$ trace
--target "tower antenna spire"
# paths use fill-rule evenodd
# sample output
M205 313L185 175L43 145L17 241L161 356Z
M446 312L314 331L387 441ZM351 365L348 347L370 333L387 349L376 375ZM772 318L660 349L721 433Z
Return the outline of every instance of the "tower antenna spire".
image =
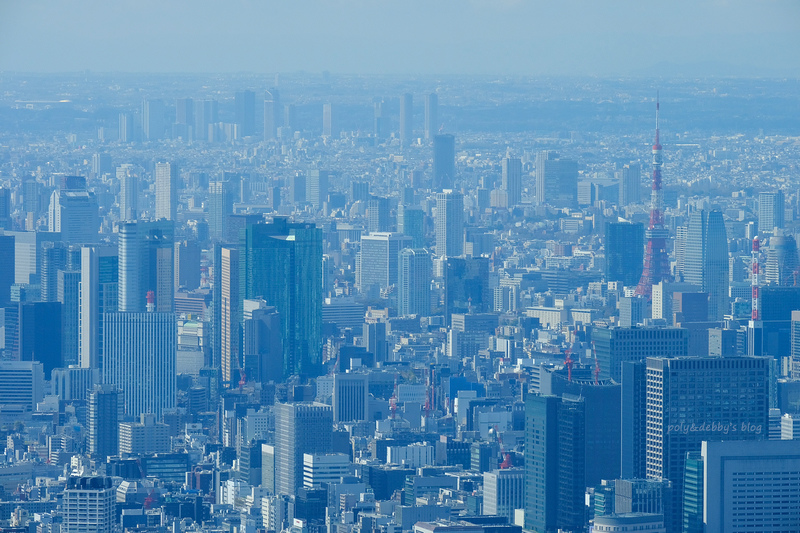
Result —
M646 231L647 245L643 272L634 294L649 299L652 295L652 285L668 279L670 274L666 243L669 233L664 223L661 169L663 163L661 151L659 122L660 104L660 98L657 90L656 107L656 126L654 143L652 147L653 167L650 221Z

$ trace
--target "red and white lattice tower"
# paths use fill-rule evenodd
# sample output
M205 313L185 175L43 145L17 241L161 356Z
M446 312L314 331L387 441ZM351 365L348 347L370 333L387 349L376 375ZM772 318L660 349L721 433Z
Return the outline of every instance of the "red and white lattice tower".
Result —
M759 260L760 248L760 244L758 236L753 238L752 247L752 254L751 258L752 270L751 280L752 292L752 303L751 320L754 324L760 321L760 280L759 276L760 272Z
M659 127L659 115L660 105L657 97L656 112L656 121L655 140L652 148L653 160L653 169L651 199L651 209L649 226L646 231L647 245L645 253L644 268L638 285L635 291L635 296L651 297L653 285L670 278L670 271L666 243L669 233L664 224L662 183L661 173L662 161Z

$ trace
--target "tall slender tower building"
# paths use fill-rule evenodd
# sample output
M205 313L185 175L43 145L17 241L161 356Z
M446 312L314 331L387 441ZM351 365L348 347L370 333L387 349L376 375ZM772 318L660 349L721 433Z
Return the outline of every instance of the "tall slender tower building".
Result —
M161 220L148 222L124 222L119 224L119 312L141 312L145 310L147 291L153 291L155 296L156 310L160 312L169 312L173 310L174 294L174 225L172 221Z
M455 178L455 137L451 134L434 135L433 150L433 189L438 190L452 188Z
M409 93L404 93L400 99L400 138L405 144L411 141L413 137L413 95Z
M669 233L664 223L662 183L661 175L662 159L659 129L659 115L660 105L657 98L656 113L656 128L654 144L652 148L653 160L653 173L651 199L651 210L649 226L645 234L647 241L644 269L634 295L650 298L652 294L652 285L668 279L670 274L666 243Z
M684 278L686 282L699 286L702 291L709 293L709 319L714 320L721 320L728 311L728 256L727 235L722 212L718 210L709 211L701 210L691 214L688 228L685 255Z
M437 134L439 126L438 123L438 97L436 93L431 93L426 96L425 103L425 139L430 140Z
M505 157L502 162L502 189L507 192L509 209L521 203L522 195L522 161L518 158Z
M221 348L222 382L235 382L239 380L240 359L240 335L239 260L239 253L237 248L232 246L223 246L221 251Z
M236 92L235 97L235 121L240 129L239 134L242 138L254 135L255 131L255 92L248 90Z
M435 230L436 242L435 251L437 256L457 257L463 255L464 227L464 205L463 194L449 189L436 194L436 205Z
M155 219L176 220L177 212L177 167L171 163L156 163L155 170Z

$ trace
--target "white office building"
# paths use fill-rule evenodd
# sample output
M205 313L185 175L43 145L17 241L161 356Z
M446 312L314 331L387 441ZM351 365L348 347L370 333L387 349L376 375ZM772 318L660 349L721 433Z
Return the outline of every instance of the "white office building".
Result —
M116 490L110 477L101 477L69 477L63 495L62 509L63 521L61 533L112 533L115 529Z
M518 468L508 468L484 473L484 514L489 515L505 516L511 525L514 520L515 509L523 509L525 492L524 475L524 469Z
M352 465L348 455L340 453L333 453L331 454L304 454L303 459L303 482L304 486L309 488L324 483L339 483L342 477L352 475Z

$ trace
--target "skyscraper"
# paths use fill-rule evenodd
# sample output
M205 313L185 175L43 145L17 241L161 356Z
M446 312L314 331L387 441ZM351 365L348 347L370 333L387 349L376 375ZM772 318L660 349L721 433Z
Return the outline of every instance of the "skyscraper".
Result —
M164 101L156 99L149 100L144 99L142 107L142 123L144 140L149 141L155 141L163 138L166 130L166 124L164 119L165 111Z
M121 143L129 143L134 141L134 118L133 114L124 112L119 114L118 119L118 138Z
M686 282L699 286L703 292L709 292L709 319L714 320L721 320L729 311L728 298L728 241L722 212L718 210L709 211L701 210L692 213L689 223L684 263L684 278Z
M796 270L800 267L800 259L798 256L797 244L794 236L774 235L769 240L769 247L767 250L767 259L765 267L765 279L767 283L782 286L792 286L798 283Z
M436 243L435 250L437 256L456 257L463 255L464 225L464 203L462 194L451 190L446 190L436 194L436 205L435 228Z
M174 297L174 222L166 220L146 222L122 222L119 226L119 298L118 303L120 312L141 312L145 310L147 292L154 291L156 310L160 312L172 312Z
M455 180L455 137L451 134L436 134L433 139L433 190L439 190L452 188Z
M644 228L642 224L636 224L628 222L606 223L605 234L605 250L606 254L605 271L605 280L621 282L625 286L634 286L638 283L643 269L644 249Z
M318 403L289 403L275 405L275 488L277 493L292 496L303 486L303 454L323 454L332 452L333 415L331 406Z
M771 192L762 192L759 194L758 215L758 229L759 235L771 234L775 228L783 228L785 217L785 200L784 193L780 190Z
M333 394L332 399L333 421L337 423L365 421L369 416L369 375L365 373L342 373L338 372L333 374Z
M310 202L315 209L319 210L327 199L328 192L330 172L326 170L313 169L308 172L306 180L306 201Z
M80 271L71 271L59 270L57 278L57 300L61 305L61 331L62 361L64 366L77 365L79 361L79 337L80 315L80 283L81 275Z
M293 374L313 375L321 370L322 335L322 231L312 223L290 223L284 218L275 218L273 223L249 225L246 229L240 252L241 270L241 283L240 298L263 298L269 306L274 306L281 315L283 336L284 360L283 372L285 376Z
M561 159L556 152L549 151L538 152L536 159L536 205L549 205L557 207L567 207L575 205L577 201L578 173L577 162L569 159Z
M89 477L79 477L69 476L67 480L64 492L62 505L63 523L61 529L64 533L81 533L90 531L96 533L113 533L116 529L116 489L112 478L103 476Z
M123 391L126 417L138 417L143 413L153 413L160 419L165 409L174 408L176 403L176 375L177 327L175 314L170 312L154 312L142 312L107 313L104 317L103 346L103 383L114 385ZM152 309L156 304L147 304Z
M639 203L641 196L641 166L637 163L625 164L620 172L619 195L619 205L622 206Z
M234 193L234 184L229 181L213 181L209 182L208 203L208 215L209 237L214 240L220 240L225 238L228 220L228 216L233 213Z
M41 277L40 275L41 293L41 300L47 302L57 301L57 291L58 271L66 269L67 263L67 248L63 242L44 242L42 245Z
M397 295L399 316L406 316L411 315L426 316L430 315L430 285L432 278L432 266L431 255L427 250L419 248L406 248L400 252L398 272L398 290Z
M278 90L274 88L265 92L264 103L264 136L265 140L271 140L277 138L277 129L282 123L282 107Z
M124 409L123 392L113 385L96 385L89 395L87 419L88 431L88 453L96 458L104 461L109 456L119 454L119 424L122 419Z
M221 273L221 353L222 381L236 383L239 379L239 371L241 364L240 340L241 336L240 325L240 278L239 252L236 247L222 246L221 251L221 262L219 266Z
M522 163L520 159L507 157L502 160L502 188L507 194L509 209L520 204L522 199Z
M201 248L199 243L195 240L185 240L175 243L175 251L174 255L175 261L175 286L176 290L182 287L188 290L193 290L200 287L201 279Z
M177 217L177 188L178 174L176 165L173 163L156 163L155 168L155 220L163 219L175 221Z
M335 135L333 134L338 134L334 127L334 118L333 107L331 103L324 103L323 106L323 136L330 137ZM266 107L266 101L265 104Z
M247 379L263 383L271 381L278 382L283 378L283 351L281 325L281 318L276 308L266 305L265 300L243 300L243 327L242 358Z
M687 355L688 347L688 330L682 328L666 327L639 326L628 328L615 327L605 328L592 328L592 340L601 372L600 376L604 378L611 377L616 383L620 381L622 361L643 361L649 357L681 357Z
M120 185L119 200L120 216L120 220L125 221L135 221L138 217L138 207L139 181L133 170L132 165L128 164L123 164L116 169L116 176Z
M85 177L70 176L65 179L60 189L53 192L51 196L49 210L48 231L52 232L61 233L61 240L67 243L85 244L97 242L99 238L100 221L98 203L94 193L87 191Z
M51 302L31 302L19 304L19 361L38 361L42 363L46 380L50 380L52 369L63 367L61 341L60 332L53 331L54 327L60 327L61 321L61 304L56 301Z
M412 238L412 247L417 248L423 248L425 245L425 213L422 209L402 204L398 204L397 228L399 232Z
M15 282L15 236L2 234L0 237L0 308L7 307L11 301L10 288Z
M766 440L769 408L769 357L693 358L659 358L647 358L647 401L646 459L647 477L651 479L668 479L673 483L672 504L675 515L666 522L676 524L677 517L682 517L682 501L685 460L687 453L700 451L702 441Z
M409 93L404 93L400 99L400 122L399 135L401 140L405 143L411 142L413 135L413 95Z
M449 325L452 313L482 313L492 311L494 304L493 294L489 282L489 259L484 257L476 257L456 258L448 257L445 268L445 319Z
M400 250L409 247L412 239L404 235L397 233L390 233L380 232L362 236L361 243L361 249L357 266L357 282L360 289L364 294L383 290L391 286L397 285L398 279L398 266Z
M390 212L389 199L385 197L374 196L370 196L367 202L367 208L366 213L367 217L368 229L369 233L378 232L388 232L390 229Z
M240 127L240 137L246 137L255 135L255 92L248 90L235 92L235 123Z
M438 97L436 93L429 93L425 99L425 139L430 140L437 134L439 129L438 112Z
M218 123L218 102L215 100L199 100L195 102L194 125L194 136L195 140L209 140L209 126Z
M102 368L103 333L104 315L118 311L119 285L119 258L115 248L108 246L86 246L81 249L79 339L79 359L81 367L97 369Z
M558 415L560 398L553 396L536 396L528 397L526 402L525 419L525 484L526 490L524 520L524 530L539 533L548 533L556 530L558 522L559 476L559 442Z

